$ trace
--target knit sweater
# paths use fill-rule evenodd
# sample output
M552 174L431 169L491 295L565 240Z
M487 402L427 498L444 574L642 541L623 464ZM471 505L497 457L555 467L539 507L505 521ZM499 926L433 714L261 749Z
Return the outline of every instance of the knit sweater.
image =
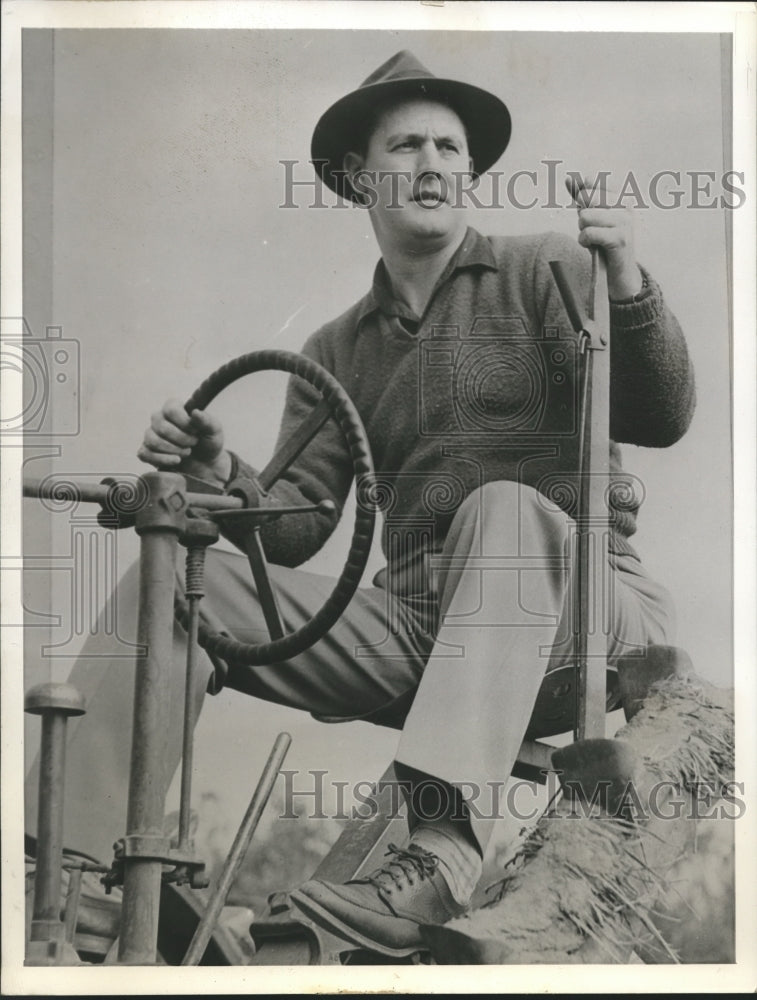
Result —
M435 288L420 318L394 299L382 261L377 265L372 288L360 301L309 338L302 352L329 370L351 396L367 432L384 506L383 547L389 564L389 586L400 592L425 586L419 567L430 553L440 552L456 509L473 490L492 480L520 481L538 490L574 517L578 469L579 357L576 340L547 262L563 260L582 301L588 301L591 255L568 237L553 233L522 237L483 237L470 228ZM618 442L661 448L675 443L688 428L695 402L694 379L683 335L653 278L643 271L648 288L641 300L611 305L610 468L616 489L611 490L612 545L616 551L632 551L626 540L635 530L640 490L635 478L624 475ZM339 427L330 420L271 492L283 504L312 503L330 498L340 514L352 486L352 468ZM332 532L338 518L315 514L285 516L262 529L264 548L271 562L295 567L314 555ZM283 442L307 415L318 396L301 379L291 378L278 443ZM227 532L231 540L242 546L241 527ZM239 460L239 473L250 475L256 470Z

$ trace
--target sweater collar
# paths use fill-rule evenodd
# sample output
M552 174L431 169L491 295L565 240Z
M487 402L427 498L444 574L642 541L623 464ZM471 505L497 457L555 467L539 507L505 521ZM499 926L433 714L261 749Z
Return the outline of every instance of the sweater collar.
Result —
M460 270L476 267L481 267L493 270L499 269L489 241L472 227L468 227L462 241L445 268L437 283L436 290ZM363 300L358 317L358 324L371 313L379 309L388 316L397 316L401 318L418 319L407 307L396 299L391 288L383 260L381 258L375 268L372 287Z

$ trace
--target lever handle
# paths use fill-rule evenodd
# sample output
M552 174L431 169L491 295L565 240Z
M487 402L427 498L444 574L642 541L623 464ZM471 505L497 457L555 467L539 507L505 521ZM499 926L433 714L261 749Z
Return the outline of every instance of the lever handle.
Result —
M241 518L251 519L277 517L285 515L315 512L326 514L333 514L336 510L336 506L333 501L327 499L314 504L288 507L282 506L256 507L233 510L222 510L210 512L207 516L213 521Z

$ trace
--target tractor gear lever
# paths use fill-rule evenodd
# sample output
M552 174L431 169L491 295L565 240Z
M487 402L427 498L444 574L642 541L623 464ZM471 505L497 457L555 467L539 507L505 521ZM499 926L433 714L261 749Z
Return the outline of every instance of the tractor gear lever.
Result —
M605 734L607 648L608 625L602 599L602 578L609 528L608 492L609 480L609 406L610 358L609 343L610 325L606 265L601 249L593 248L590 299L590 317L586 318L561 263L550 260L550 267L571 324L579 339L579 346L584 359L581 392L579 440L579 463L576 549L574 553L574 569L577 599L574 612L573 631L575 646L576 680L574 687L576 698L574 735L576 739L603 738Z

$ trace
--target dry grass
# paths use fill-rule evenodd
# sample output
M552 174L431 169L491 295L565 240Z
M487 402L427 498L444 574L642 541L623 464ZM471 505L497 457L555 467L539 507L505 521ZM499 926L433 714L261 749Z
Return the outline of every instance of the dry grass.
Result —
M680 817L667 819L651 814L630 822L599 815L577 816L563 798L538 822L508 865L503 879L494 888L493 898L481 908L441 928L430 928L426 938L443 961L489 961L505 963L627 962L633 952L643 954L645 961L693 961L684 928L698 918L690 885L704 868L702 850L714 846L709 836L697 844L697 830L704 821L691 817L689 808ZM733 713L731 696L697 680L670 678L655 685L642 710L617 735L634 749L644 767L634 789L637 802L648 805L653 787L666 781L666 791L657 804L668 807L676 800L689 804L698 787L707 786L716 791L733 776ZM718 896L718 910L727 909L727 862L724 856L721 866L726 887ZM694 960L727 961L728 943L720 943L717 957Z

